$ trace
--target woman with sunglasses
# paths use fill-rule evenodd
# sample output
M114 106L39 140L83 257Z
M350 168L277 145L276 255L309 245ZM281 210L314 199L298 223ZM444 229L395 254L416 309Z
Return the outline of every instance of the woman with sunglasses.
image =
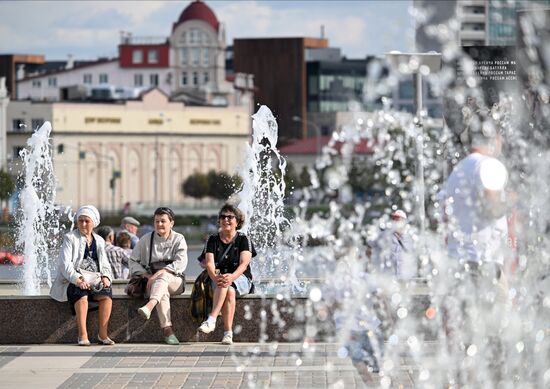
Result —
M112 309L111 268L105 252L105 241L92 230L100 224L100 216L98 210L92 205L86 205L79 208L75 216L77 228L65 235L63 241L58 260L58 268L57 275L50 292L51 297L59 301L69 301L72 312L76 317L78 333L78 346L89 346L90 342L88 338L86 322L90 299L97 302L99 307L99 326L98 343L104 345L112 345L116 343L108 337L108 324ZM95 276L97 280L95 284L89 279Z
M147 304L138 309L138 313L146 320L150 318L152 310L156 307L157 314L164 336L165 343L172 345L178 345L179 341L173 332L170 314L170 296L182 294L185 285L183 275L188 262L186 241L183 235L173 230L175 216L173 211L165 206L155 209L154 216L154 232L143 235L133 250L129 264L131 275L141 275L147 278L146 294L149 298Z
M207 319L200 325L199 330L204 333L209 333L215 330L217 317L221 311L223 318L224 332L222 344L233 344L233 338L232 326L236 305L236 297L250 293L252 286L252 274L250 268L250 261L256 254L250 238L243 233L236 231L243 226L245 219L241 211L230 204L224 204L218 215L219 233L209 236L204 251L206 268L211 279L214 292L212 310Z

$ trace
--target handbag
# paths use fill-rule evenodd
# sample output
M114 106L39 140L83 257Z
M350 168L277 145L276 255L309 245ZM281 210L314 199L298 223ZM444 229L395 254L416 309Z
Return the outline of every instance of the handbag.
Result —
M101 273L97 272L94 272L83 269L78 269L78 271L81 275L85 282L91 285L92 289L95 291L99 291L103 289L103 285Z
M140 274L135 274L137 275L132 275L126 286L125 291L127 295L133 298L142 298L145 294L147 286L148 278ZM153 243L153 239L154 231L151 235L149 255L149 263L151 262Z
M130 278L125 289L126 294L131 297L136 298L142 298L145 293L146 288L147 284L147 278L141 275L135 275Z
M126 294L131 297L136 298L142 298L145 294L148 282L148 278L143 276L142 273L138 275L133 275L130 279L125 289ZM151 262L153 245L154 231L151 235L149 257L149 265L145 268L148 270L150 269L153 274L160 270L166 266L173 262L173 260L169 261L160 261L152 263ZM182 274L178 276L182 279L182 294L185 290L185 276L186 275Z

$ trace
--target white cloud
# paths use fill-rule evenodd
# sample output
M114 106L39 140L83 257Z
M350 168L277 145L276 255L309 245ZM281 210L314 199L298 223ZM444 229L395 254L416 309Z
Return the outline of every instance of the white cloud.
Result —
M116 54L120 30L129 31L135 35L168 36L172 26L188 3L184 1L17 1L0 1L0 52L10 52L46 54L48 59L63 58L70 52L81 58L94 58L100 55ZM208 5L213 8L219 20L225 24L229 45L233 38L261 37L302 36L319 37L321 25L325 26L326 35L332 47L341 47L343 53L349 57L363 57L368 54L380 54L390 49L406 50L408 41L407 32L412 22L406 11L411 1L341 1L335 2L313 1L207 1Z

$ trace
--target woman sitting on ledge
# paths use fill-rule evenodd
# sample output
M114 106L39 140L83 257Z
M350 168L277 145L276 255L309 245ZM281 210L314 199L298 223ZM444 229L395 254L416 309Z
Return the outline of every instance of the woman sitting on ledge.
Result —
M143 235L133 250L129 263L131 275L141 275L148 278L146 293L149 297L148 303L137 310L144 319L149 320L152 310L158 305L157 314L167 344L176 345L180 343L173 331L170 315L170 296L181 294L185 288L183 274L188 262L186 241L183 235L172 230L175 216L173 211L166 207L160 207L154 211L154 232Z
M78 346L89 346L90 342L88 338L86 323L89 300L97 301L99 305L99 326L98 343L105 345L112 345L116 343L108 337L108 324L112 308L111 269L105 253L105 241L98 235L93 232L94 227L98 226L100 222L100 216L98 210L93 205L86 205L79 208L76 214L77 228L65 235L63 241L58 260L58 269L56 278L51 288L50 296L59 301L69 301L72 312L76 317L78 332Z
M204 333L209 333L215 330L217 316L222 312L224 327L223 344L233 344L233 338L232 326L236 305L236 297L250 293L252 286L252 275L249 264L251 260L256 254L250 238L243 233L236 231L243 226L245 219L241 211L237 208L230 204L224 204L221 209L218 217L219 233L211 235L206 242L205 255L206 268L212 281L212 287L214 288L213 307L209 317L200 325L199 330Z

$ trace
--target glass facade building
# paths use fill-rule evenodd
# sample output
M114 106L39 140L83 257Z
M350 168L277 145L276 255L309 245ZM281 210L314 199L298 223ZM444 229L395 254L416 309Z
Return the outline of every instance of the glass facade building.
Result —
M488 9L487 28L487 40L486 44L489 46L509 46L516 45L517 27L516 25L517 11L535 8L535 7L550 8L550 0L517 0L513 1L499 0L490 0L487 5Z
M349 110L348 106L350 101L362 102L363 98L363 89L366 76L367 60L344 60L338 62L328 61L315 61L307 63L307 108L308 112L344 112Z

